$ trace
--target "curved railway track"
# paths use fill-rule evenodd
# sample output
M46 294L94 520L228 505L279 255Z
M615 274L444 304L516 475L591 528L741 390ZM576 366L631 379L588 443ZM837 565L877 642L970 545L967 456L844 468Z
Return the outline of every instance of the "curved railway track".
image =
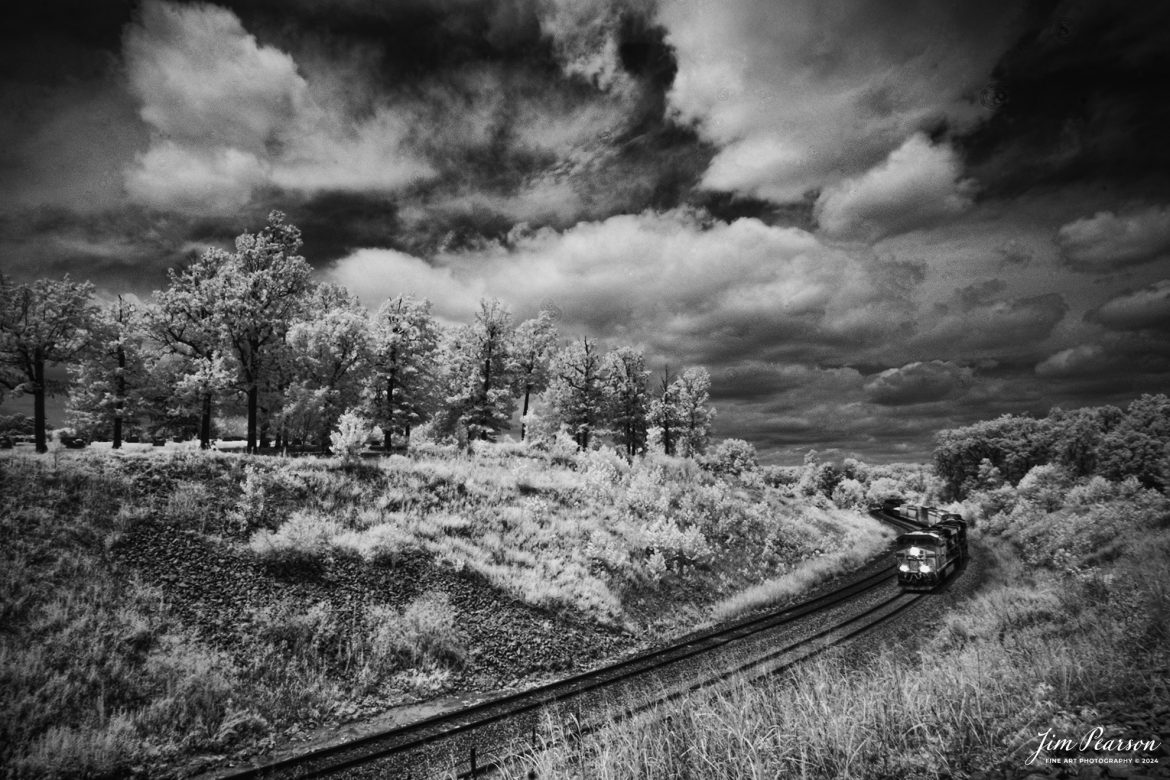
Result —
M582 714L606 708L608 720L628 716L738 675L759 676L783 669L859 634L901 612L923 598L923 594L903 593L892 585L893 566L886 564L837 588L788 607L747 617L690 635L669 645L626 658L607 666L417 722L219 777L232 779L345 777L481 777L520 739L539 745L538 731L543 727L542 714L555 707L581 736L597 726ZM873 513L881 519L906 529L919 525L883 511Z

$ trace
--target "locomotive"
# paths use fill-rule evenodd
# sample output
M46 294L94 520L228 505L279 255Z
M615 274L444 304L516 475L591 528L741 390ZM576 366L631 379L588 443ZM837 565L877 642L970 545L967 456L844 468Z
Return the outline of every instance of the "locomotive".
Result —
M957 570L968 556L966 523L960 515L953 513L943 513L931 508L919 507L918 517L929 518L942 517L937 523L898 536L895 542L895 554L898 582L904 589L929 589L938 585L950 574Z

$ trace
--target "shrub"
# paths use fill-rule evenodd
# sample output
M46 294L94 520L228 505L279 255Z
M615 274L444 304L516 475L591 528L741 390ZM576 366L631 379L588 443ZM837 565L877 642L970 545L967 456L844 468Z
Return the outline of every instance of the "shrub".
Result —
M253 534L249 542L250 547L263 561L274 564L304 564L318 562L327 555L332 539L343 531L340 525L319 515L306 511L298 511L276 531L261 530Z
M866 500L871 504L882 504L889 500L902 500L904 493L902 487L898 481L889 477L880 477L873 480L866 492Z
M864 487L857 479L845 478L835 487L831 498L840 508L860 508L866 504L866 492Z
M337 428L331 433L330 440L332 449L335 454L341 457L343 464L351 465L359 461L360 454L372 432L373 428L372 424L353 410L348 410L339 417Z
M383 523L358 531L348 531L332 537L328 542L336 548L353 552L368 561L391 565L396 564L403 553L417 547L416 540L408 533L395 525Z
M758 458L756 448L745 440L732 438L723 440L701 459L702 466L713 473L735 476L754 471L758 469Z
M430 591L413 600L402 612L389 607L376 607L370 612L371 636L371 659L375 662L400 666L433 665L462 666L466 657L465 639L457 627L457 615L446 592Z
M90 443L89 438L79 432L69 428L64 428L57 431L55 437L58 442L67 449L80 449L84 448Z
M1032 503L1049 512L1059 509L1063 505L1066 492L1071 481L1064 469L1054 463L1032 467L1017 485L1017 492L1020 499Z

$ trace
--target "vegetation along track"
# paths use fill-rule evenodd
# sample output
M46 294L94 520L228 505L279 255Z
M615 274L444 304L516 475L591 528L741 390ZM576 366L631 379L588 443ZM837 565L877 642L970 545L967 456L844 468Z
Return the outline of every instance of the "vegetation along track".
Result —
M608 666L393 729L227 775L234 780L269 778L309 778L326 776L427 778L484 776L522 739L539 745L551 710L562 723L569 722L578 735L589 732L599 720L589 714L604 712L607 719L627 716L738 675L758 676L779 671L884 622L923 598L923 594L901 593L892 582L893 566L884 562L873 571L861 574L839 587L796 604L694 633L670 645L627 658ZM897 516L874 513L884 520L905 528L918 526Z

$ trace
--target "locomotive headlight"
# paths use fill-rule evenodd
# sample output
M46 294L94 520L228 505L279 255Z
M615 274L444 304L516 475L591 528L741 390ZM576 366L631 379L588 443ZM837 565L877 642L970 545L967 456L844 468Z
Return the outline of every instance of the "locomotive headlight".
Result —
M905 563L904 563L899 566L899 571L902 572L908 572L909 570L909 565Z
M910 547L908 551L908 555L913 558L917 558L922 556L923 552L920 548L916 547Z
M923 563L918 570L922 573L930 573L932 570L930 564Z

